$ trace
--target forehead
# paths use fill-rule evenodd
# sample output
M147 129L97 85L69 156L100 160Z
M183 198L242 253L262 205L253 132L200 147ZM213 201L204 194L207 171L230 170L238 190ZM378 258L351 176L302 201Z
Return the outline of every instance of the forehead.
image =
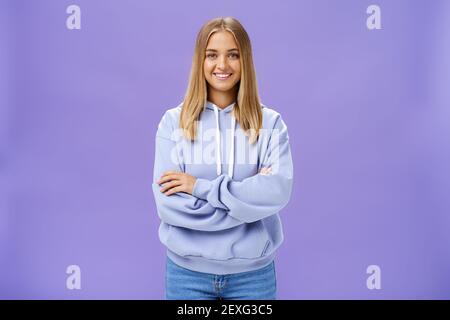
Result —
M219 50L221 49L226 50L234 48L237 48L237 44L232 33L228 31L224 30L225 31L219 31L212 34L209 39L208 42L206 49L212 49Z

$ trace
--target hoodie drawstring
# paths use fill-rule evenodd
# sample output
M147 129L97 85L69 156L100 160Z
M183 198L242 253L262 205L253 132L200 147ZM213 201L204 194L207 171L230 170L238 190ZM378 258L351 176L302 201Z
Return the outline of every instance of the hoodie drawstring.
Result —
M236 120L234 116L232 114L231 116L231 133L230 137L231 141L231 146L229 163L228 174L231 179L233 177L234 163L234 140L235 130Z
M221 175L221 151L220 153L221 148L220 143L221 139L219 123L218 107L214 105L214 111L216 119L216 169L217 175ZM229 162L228 171L228 175L231 179L233 177L234 161L234 140L236 120L234 116L231 113L231 145Z

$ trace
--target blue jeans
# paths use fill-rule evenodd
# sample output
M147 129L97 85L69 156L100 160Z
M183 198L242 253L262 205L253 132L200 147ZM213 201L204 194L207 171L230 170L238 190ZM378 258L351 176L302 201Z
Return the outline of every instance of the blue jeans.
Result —
M167 257L166 270L166 299L169 300L264 300L276 300L276 280L275 263L273 262L266 266L257 270L239 273L223 275L218 275L193 271L182 267L174 263L171 259Z

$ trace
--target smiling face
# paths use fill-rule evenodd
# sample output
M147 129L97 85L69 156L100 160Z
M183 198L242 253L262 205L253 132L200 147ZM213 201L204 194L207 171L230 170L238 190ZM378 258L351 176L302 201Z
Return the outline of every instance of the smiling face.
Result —
M233 35L228 31L219 31L212 34L210 37L206 48L204 64L204 73L208 86L208 94L215 95L219 94L234 95L236 94L236 85L239 81L241 77L241 72L240 53L236 42Z

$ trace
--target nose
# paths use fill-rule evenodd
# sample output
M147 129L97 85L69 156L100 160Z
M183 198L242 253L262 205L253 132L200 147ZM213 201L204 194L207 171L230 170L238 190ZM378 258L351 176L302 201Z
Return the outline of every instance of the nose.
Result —
M226 57L224 56L222 56L218 59L217 66L220 69L225 69L226 65Z

